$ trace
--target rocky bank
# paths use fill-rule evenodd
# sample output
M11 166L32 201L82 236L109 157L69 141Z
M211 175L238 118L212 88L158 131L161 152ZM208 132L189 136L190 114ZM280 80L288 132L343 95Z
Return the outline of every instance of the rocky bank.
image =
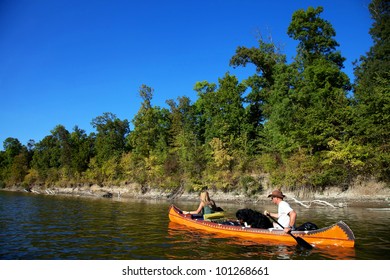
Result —
M59 187L33 186L27 189L19 186L3 189L6 191L29 192L33 194L54 195L82 196L99 198L124 199L173 200L182 200L193 201L198 200L198 192L189 192L182 188L167 190L169 189L143 187L137 184L126 184L118 186L110 186L88 185L79 184L75 186ZM282 189L288 201L298 203L308 208L313 204L324 204L328 203L333 207L344 207L348 205L359 204L369 204L373 203L382 205L384 207L390 207L390 188L384 184L368 180L353 184L347 188L335 187L330 187L320 191L309 191L306 189L297 189L293 191L286 189ZM210 196L215 200L220 202L243 203L255 203L259 201L268 200L267 195L272 191L272 187L262 190L255 193L242 190L226 192L218 190L209 189Z

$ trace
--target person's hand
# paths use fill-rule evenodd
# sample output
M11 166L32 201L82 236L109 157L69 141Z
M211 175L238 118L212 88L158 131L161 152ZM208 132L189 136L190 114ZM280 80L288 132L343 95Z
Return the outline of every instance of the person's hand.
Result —
M190 212L188 211L183 211L183 214L190 214Z
M266 216L270 216L270 214L266 209L264 212L265 217Z
M289 227L285 227L284 230L285 233L287 233L291 232L292 229Z

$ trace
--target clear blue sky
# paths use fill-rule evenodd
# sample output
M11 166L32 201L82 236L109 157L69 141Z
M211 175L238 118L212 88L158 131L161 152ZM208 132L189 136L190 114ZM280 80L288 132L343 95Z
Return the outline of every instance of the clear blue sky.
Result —
M271 35L274 41L283 47L283 51L290 60L296 53L296 43L286 35L294 11L312 6L324 6L322 17L331 22L336 31L341 53L346 59L344 71L353 79L352 62L367 52L372 44L368 31L372 23L368 9L369 0L216 0L145 0L141 1L123 0L0 0L0 149L3 149L3 141L8 137L17 138L24 146L30 138L39 143L57 125L62 124L71 132L76 125L90 133L94 131L90 124L92 119L106 112L111 112L121 119L132 120L142 103L138 91L142 83L154 88L153 105L165 107L165 100L187 96L194 102L198 98L192 88L199 81L217 82L227 71L235 75L241 80L253 74L253 68L234 69L228 65L238 46L256 47L258 34Z

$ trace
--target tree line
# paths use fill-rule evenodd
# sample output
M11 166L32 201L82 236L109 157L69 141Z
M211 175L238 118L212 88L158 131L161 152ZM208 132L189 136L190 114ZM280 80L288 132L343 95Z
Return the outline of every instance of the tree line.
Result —
M112 113L106 113L93 119L91 124L96 131L90 134L76 126L70 132L62 125L57 125L50 134L37 143L31 141L25 146L16 138L8 138L3 142L4 150L0 152L0 188L16 185L70 186L78 184L95 184L105 185L137 183L145 187L155 187L171 189L182 187L188 190L198 190L205 184L224 191L239 189L254 193L260 190L259 176L267 176L274 186L320 190L328 186L346 186L358 178L374 178L379 181L390 182L390 91L389 86L390 64L390 23L389 2L385 0L373 0L368 7L374 22L370 30L374 45L354 65L355 79L352 83L342 70L345 59L337 49L339 45L335 38L336 33L330 22L321 17L322 7L310 7L306 10L296 10L286 33L298 43L295 59L290 63L274 41L259 38L257 47L248 48L243 46L237 48L229 63L233 67L256 66L253 75L241 81L229 73L218 79L218 84L205 81L196 83L194 88L198 97L194 103L186 96L166 101L167 108L152 105L154 89L147 85L142 85L139 90L142 102L138 112L132 120L132 131L128 120L122 120Z

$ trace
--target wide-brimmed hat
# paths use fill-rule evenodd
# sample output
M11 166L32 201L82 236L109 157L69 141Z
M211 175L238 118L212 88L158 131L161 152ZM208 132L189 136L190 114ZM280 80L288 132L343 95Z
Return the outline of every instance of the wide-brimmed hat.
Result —
M277 197L282 199L286 196L279 190L273 190L275 191L271 191L273 192L269 194L268 197Z

